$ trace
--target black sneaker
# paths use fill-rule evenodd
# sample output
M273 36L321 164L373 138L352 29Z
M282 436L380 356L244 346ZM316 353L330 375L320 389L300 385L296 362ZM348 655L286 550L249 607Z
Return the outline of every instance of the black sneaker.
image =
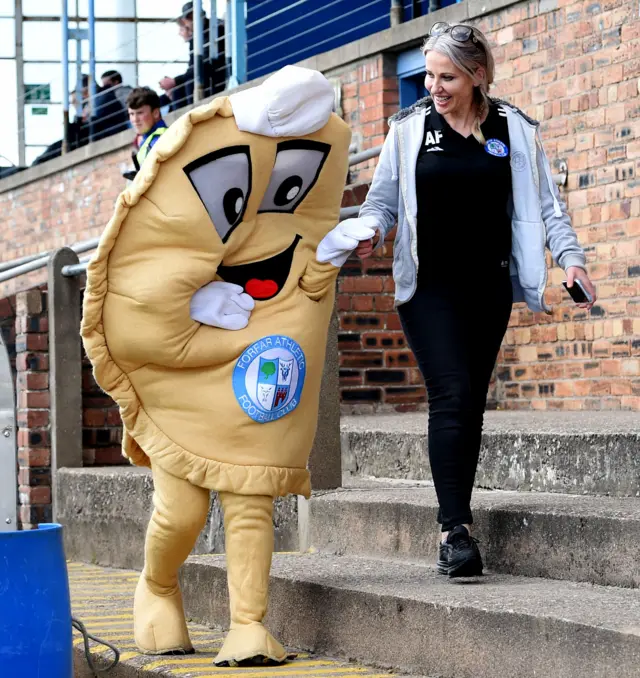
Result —
M437 566L438 573L447 575L451 577L468 577L481 576L483 572L483 562L477 544L477 540L470 536L468 531L464 526L459 525L449 532L446 541L440 544Z

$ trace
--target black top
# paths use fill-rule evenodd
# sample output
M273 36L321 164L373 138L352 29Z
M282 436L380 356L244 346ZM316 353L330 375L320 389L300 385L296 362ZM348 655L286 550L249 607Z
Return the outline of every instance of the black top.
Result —
M481 128L487 143L484 147L471 135L466 138L454 131L436 109L432 103L427 108L423 141L417 160L416 171L417 211L417 237L419 266L419 284L444 275L460 280L463 266L472 273L496 271L507 267L511 248L511 224L510 213L511 195L510 144L506 114L499 104L492 104L487 118Z

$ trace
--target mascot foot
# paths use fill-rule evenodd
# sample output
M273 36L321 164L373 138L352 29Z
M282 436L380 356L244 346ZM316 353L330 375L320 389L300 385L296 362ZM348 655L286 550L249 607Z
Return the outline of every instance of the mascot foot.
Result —
M281 664L290 657L282 646L267 630L261 623L255 622L246 625L234 624L228 633L222 648L214 661L216 666L259 665L272 664Z
M156 595L151 589L144 573L140 577L135 593L134 608L134 632L135 642L141 654L191 654L195 652L189 637L183 610L181 594L179 589L168 595Z

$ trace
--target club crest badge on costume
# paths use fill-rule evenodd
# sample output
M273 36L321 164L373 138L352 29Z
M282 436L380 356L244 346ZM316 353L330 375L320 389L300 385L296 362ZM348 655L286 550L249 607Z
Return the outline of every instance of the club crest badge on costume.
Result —
M298 343L292 339L283 335L272 335L258 340L244 351L236 363L233 375L233 388L239 405L250 418L259 423L267 423L281 418L292 411L299 405L306 372L306 362L304 353Z
M508 147L501 141L497 139L491 139L486 142L485 147L486 152L493 156L498 157L506 157L509 152Z

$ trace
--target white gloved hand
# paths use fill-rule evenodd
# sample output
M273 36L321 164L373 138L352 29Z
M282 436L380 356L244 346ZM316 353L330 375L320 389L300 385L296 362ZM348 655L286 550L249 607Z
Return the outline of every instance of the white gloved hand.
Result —
M377 223L374 217L363 217L346 219L340 223L325 236L318 245L316 256L317 261L324 263L329 262L338 268L342 266L361 241L371 240L375 234Z
M193 296L190 303L190 315L192 319L203 324L230 330L239 330L245 328L248 324L251 313L255 306L255 302L251 296L243 292L243 288L238 285L221 281L214 281L199 289Z

